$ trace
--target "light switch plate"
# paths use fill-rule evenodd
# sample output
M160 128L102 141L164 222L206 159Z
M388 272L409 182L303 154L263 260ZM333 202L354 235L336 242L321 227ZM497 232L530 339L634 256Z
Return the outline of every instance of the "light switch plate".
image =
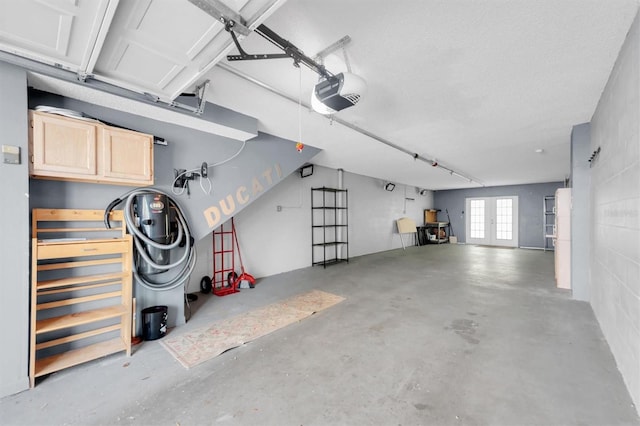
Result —
M7 164L20 164L20 147L16 146L6 145L2 145L3 162Z

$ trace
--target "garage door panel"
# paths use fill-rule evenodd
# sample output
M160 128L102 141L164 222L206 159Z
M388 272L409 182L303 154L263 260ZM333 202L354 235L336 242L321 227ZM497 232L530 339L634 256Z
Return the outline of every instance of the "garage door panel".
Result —
M103 22L103 18L108 8L110 0L97 0L81 2L77 0L22 0L18 1L0 1L0 46L3 50L10 51L51 64L59 64L76 71L88 62Z
M166 99L173 99L194 83L218 61L224 58L233 45L230 36L225 30L223 24L188 1L147 0L143 1L121 0L99 59L95 68L96 78L104 77L111 81L124 81L137 87L139 91L152 93ZM247 13L249 20L258 19L255 15L280 5L284 0L226 0L222 2L240 14Z

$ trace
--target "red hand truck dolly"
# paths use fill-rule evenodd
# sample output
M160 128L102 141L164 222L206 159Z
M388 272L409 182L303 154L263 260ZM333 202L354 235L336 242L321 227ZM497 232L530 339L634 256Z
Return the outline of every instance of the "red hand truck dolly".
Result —
M239 292L239 288L241 281L248 281L251 289L255 286L256 279L245 271L243 263L233 217L231 220L221 225L218 229L213 231L212 235L213 253L213 274L212 279L206 276L201 279L201 292L206 293L211 291L214 295L223 296ZM239 276L235 271L235 261L236 247L241 269L241 273Z

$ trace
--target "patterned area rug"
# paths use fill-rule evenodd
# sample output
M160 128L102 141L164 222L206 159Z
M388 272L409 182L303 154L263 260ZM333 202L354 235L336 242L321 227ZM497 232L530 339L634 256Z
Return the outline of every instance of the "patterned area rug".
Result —
M313 290L307 293L295 296L284 300L225 320L218 321L209 326L197 329L187 333L166 336L161 342L166 349L187 369L217 356L226 351L263 336L341 302L344 298L333 294L317 290Z

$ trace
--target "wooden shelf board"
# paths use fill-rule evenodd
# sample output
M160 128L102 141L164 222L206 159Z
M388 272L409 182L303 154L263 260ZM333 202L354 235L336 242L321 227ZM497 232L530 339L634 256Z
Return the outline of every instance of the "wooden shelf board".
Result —
M90 323L93 322L121 316L128 313L127 307L120 305L116 305L103 308L75 313L36 321L36 334L40 334L53 331Z
M115 291L109 292L99 293L87 296L79 297L74 297L70 299L62 299L50 302L42 303L37 304L37 310L44 310L84 303L90 302L98 300L110 299L118 297L118 298L122 297L122 291Z
M51 243L50 244L42 243L37 243L38 251L38 260L64 259L67 258L85 258L94 256L109 255L116 255L121 256L129 251L127 239L123 239L113 238L115 239L101 240L71 241Z
M35 367L34 377L38 377L44 375L52 373L59 370L73 366L101 357L127 349L125 344L120 337L117 338L83 347L59 354L36 360Z
M36 350L39 350L67 343L102 334L106 333L120 330L121 326L120 324L116 324L109 326L100 328L82 333L75 334L52 340L36 344Z
M92 210L82 209L78 210L74 209L54 209L38 208L40 209L33 209L38 221L89 221L102 222L104 217L104 210ZM124 217L122 210L112 210L109 216L112 221L122 221Z
M113 237L111 238L97 238L87 239L65 238L39 239L37 241L39 246L61 245L78 244L86 244L88 245L96 243L103 243L108 242L121 241L121 239L117 237ZM43 232L40 228L37 232Z
M100 227L69 228L67 227L59 228L38 228L38 233L55 233L78 232L103 232L118 231L122 232L122 227L116 227L106 228L104 226Z
M97 259L86 261L65 262L53 263L41 264L37 266L37 271L46 271L63 269L67 269L90 266L95 266L111 264L120 264L123 260L117 257L112 258L102 259Z
M108 287L121 284L120 280L115 281L111 281L95 284L86 284L70 287L66 287L48 290L38 290L37 297L47 295L66 293L76 290L85 290L97 288Z
M96 283L101 282L114 281L114 284L129 276L129 274L124 272L116 272L116 273L89 275L65 278L53 280L39 281L37 285L37 290L48 289L71 286L85 284Z

